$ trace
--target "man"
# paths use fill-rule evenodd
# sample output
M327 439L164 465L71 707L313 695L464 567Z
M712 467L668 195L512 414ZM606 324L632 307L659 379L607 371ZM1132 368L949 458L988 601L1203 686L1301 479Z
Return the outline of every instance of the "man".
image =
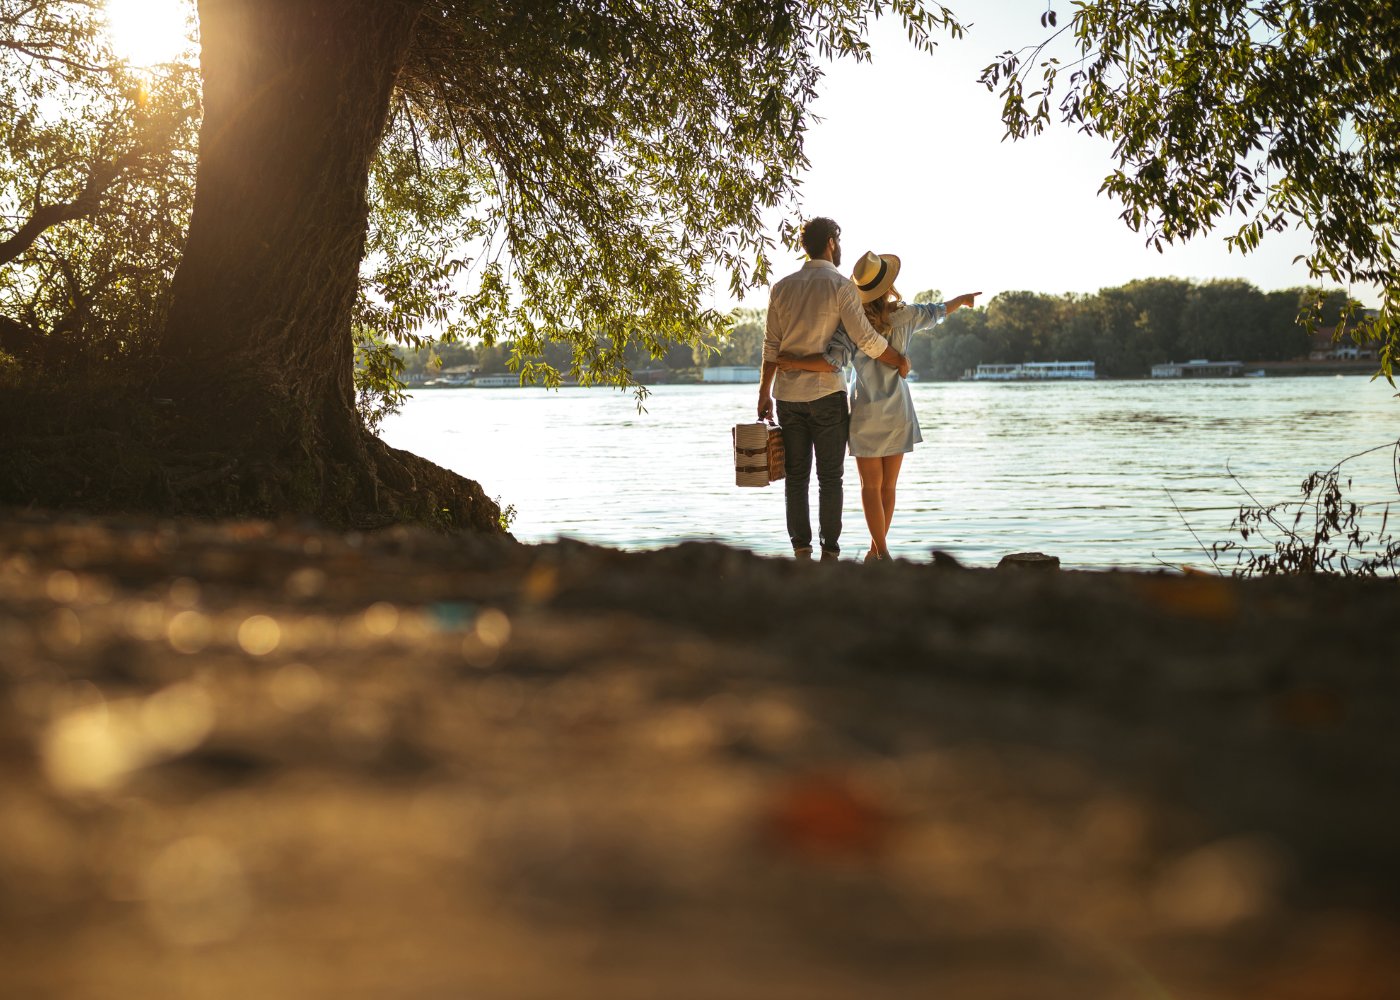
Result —
M819 486L819 526L822 560L838 559L843 499L842 479L849 424L849 414L844 376L838 372L778 371L778 354L810 355L823 353L840 321L859 349L907 376L909 360L894 350L866 319L856 285L838 271L841 260L840 227L829 218L817 217L805 222L800 238L808 259L801 270L778 281L771 289L763 354L763 365L757 412L761 420L773 419L775 397L785 450L787 528L796 558L811 559L812 537L809 509L809 484L814 455Z

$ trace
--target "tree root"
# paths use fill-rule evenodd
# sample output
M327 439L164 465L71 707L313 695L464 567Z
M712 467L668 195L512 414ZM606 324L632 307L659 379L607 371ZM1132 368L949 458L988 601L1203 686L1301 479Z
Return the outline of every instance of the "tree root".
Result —
M333 528L363 530L411 522L444 531L504 533L499 510L477 483L410 453L389 446L346 420L330 431L301 415L250 423L235 413L157 403L143 383L118 386L26 385L0 399L0 505L107 513L142 513L170 516L277 518L290 515L311 517Z

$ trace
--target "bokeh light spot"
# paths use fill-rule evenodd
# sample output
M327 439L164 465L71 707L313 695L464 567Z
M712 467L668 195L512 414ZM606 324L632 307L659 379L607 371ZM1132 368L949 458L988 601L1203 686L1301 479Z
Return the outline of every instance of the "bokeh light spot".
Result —
M50 726L43 739L42 754L46 775L55 788L68 795L100 791L115 785L129 771L139 765L142 758L139 736L130 719L113 715L105 703L85 707L64 715Z
M158 692L145 700L140 709L140 720L147 742L147 751L167 756L174 756L192 749L201 743L212 729L215 719L215 706L209 693L200 685L191 683L180 683Z
M326 581L326 574L322 570L312 567L305 567L295 571L289 575L284 585L284 589L289 597L296 598L311 598L319 596L323 592Z
M214 726L215 710L209 694L200 686L186 681L157 692L145 700L129 699L111 703L101 700L70 710L50 724L42 740L41 751L45 773L53 786L61 792L72 795L99 793L117 788L130 773L156 762L185 753L202 743Z
M59 570L49 575L46 582L46 591L50 599L56 602L68 604L76 601L80 593L79 581L75 574L66 570Z
M268 682L269 694L274 704L283 711L294 714L303 712L315 706L324 697L326 685L319 672L305 664L295 663L286 665L274 673Z
M377 602L369 607L363 614L363 623L365 630L376 637L383 638L392 634L398 626L399 618L399 611L394 605L387 602Z
M513 628L507 614L497 609L489 608L482 611L477 620L475 630L476 634L482 643L488 647L498 649L504 646L509 640Z
M209 620L205 615L194 611L182 611L172 618L166 629L168 641L172 648L179 652L192 654L200 651L208 645L212 632Z
M281 630L277 620L265 615L254 615L242 622L238 629L237 638L240 647L247 653L254 656L265 656L277 648L281 639Z

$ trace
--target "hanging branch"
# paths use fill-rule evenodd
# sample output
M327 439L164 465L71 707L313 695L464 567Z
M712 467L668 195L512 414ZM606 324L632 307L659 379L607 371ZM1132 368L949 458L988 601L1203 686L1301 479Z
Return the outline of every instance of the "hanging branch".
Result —
M142 150L133 150L122 156L98 165L91 170L83 189L75 199L69 202L36 205L28 220L22 224L12 236L0 243L0 266L10 263L29 249L42 233L56 225L90 216L98 209L102 198L119 177L142 159Z

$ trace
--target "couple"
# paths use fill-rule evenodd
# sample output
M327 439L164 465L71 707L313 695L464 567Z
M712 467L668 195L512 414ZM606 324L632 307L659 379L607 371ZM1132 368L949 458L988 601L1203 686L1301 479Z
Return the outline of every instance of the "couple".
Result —
M907 352L912 333L931 328L956 309L974 304L975 292L935 305L903 304L893 286L900 267L899 257L867 253L857 262L852 279L841 276L840 228L834 221L819 216L804 223L800 240L809 259L801 270L775 283L770 294L757 413L761 420L774 419L774 398L785 450L787 528L797 558L812 558L809 483L814 454L819 485L819 524L822 561L838 559L843 500L842 475L848 440L860 474L862 505L872 539L865 561L888 559L887 537L895 505L895 488L904 455L922 438L905 377L909 371ZM849 410L843 367L856 369Z

